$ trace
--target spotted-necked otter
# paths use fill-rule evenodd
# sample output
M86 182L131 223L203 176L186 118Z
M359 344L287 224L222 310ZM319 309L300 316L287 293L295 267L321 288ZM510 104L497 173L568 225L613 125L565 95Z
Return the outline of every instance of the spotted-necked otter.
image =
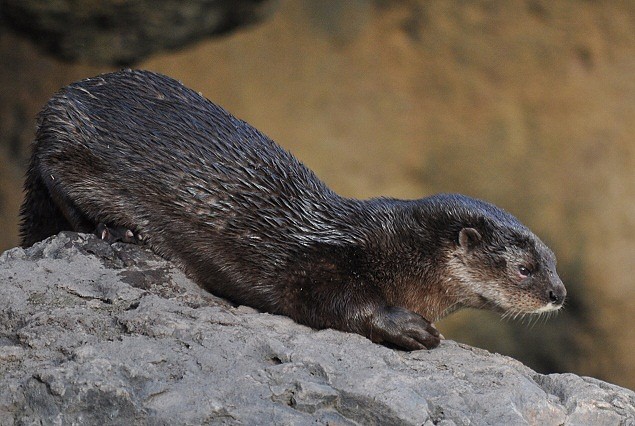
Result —
M314 328L330 328L359 333L373 340L410 350L436 347L441 337L431 322L461 307L488 308L507 314L541 313L561 308L566 291L556 272L555 257L543 242L511 215L488 203L460 195L438 195L411 201L384 198L361 200L339 197L288 152L254 128L171 78L150 72L128 70L99 76L72 84L54 96L40 113L32 157L26 180L21 229L23 247L63 230L95 232L105 239L145 243L157 253L177 263L203 287L238 304L246 304L271 313L282 314Z

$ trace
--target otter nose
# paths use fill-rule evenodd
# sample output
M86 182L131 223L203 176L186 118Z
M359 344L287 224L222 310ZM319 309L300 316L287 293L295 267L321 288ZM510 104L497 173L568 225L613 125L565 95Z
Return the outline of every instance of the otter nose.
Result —
M556 305L562 305L565 299L566 295L566 290L562 282L559 279L558 282L554 283L553 287L550 289L548 294L550 302Z

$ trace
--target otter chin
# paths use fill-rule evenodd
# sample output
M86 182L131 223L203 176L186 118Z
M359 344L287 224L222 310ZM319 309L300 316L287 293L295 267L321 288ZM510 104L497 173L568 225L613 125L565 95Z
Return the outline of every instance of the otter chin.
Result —
M333 328L366 336L373 341L411 350L437 347L442 337L431 322L463 307L495 310L507 315L538 314L560 309L567 293L557 274L554 253L531 231L510 214L492 204L458 194L439 194L417 200L382 198L359 200L338 196L296 158L260 132L172 78L151 72L127 70L86 79L68 86L52 97L39 114L35 141L26 180L21 225L22 245L26 247L63 230L94 232L105 240L145 245L176 264L205 289L232 302L283 315L314 328Z
M535 310L530 312L530 313L535 314L540 314L559 310L564 305L560 304L555 304L550 302L545 305Z

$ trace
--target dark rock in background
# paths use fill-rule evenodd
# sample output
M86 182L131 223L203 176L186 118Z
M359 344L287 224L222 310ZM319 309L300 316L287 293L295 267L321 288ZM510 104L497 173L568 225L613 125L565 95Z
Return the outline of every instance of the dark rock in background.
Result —
M11 249L0 257L0 424L337 424L426 425L437 424L507 424L614 425L635 423L635 392L597 380L570 374L541 375L510 358L449 341L432 351L401 352L377 345L358 335L329 330L317 331L297 324L285 317L259 313L247 307L233 307L199 288L172 265L142 247L117 244L111 246L91 235L62 233L28 249Z
M187 0L103 0L93 1L51 0L1 0L0 6L3 22L27 36L44 49L66 60L115 65L130 64L159 51L178 48L214 34L222 34L262 19L273 11L276 0Z

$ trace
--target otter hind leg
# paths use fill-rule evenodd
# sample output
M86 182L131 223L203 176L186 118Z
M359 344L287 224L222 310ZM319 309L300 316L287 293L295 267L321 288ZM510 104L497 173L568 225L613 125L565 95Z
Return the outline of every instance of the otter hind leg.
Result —
M129 227L115 225L109 222L105 223L96 219L92 219L82 212L70 198L63 191L60 185L50 188L50 192L57 205L71 226L72 230L85 233L93 233L103 240L111 244L115 242L120 242L138 244L144 243L144 239L142 234L133 232Z

